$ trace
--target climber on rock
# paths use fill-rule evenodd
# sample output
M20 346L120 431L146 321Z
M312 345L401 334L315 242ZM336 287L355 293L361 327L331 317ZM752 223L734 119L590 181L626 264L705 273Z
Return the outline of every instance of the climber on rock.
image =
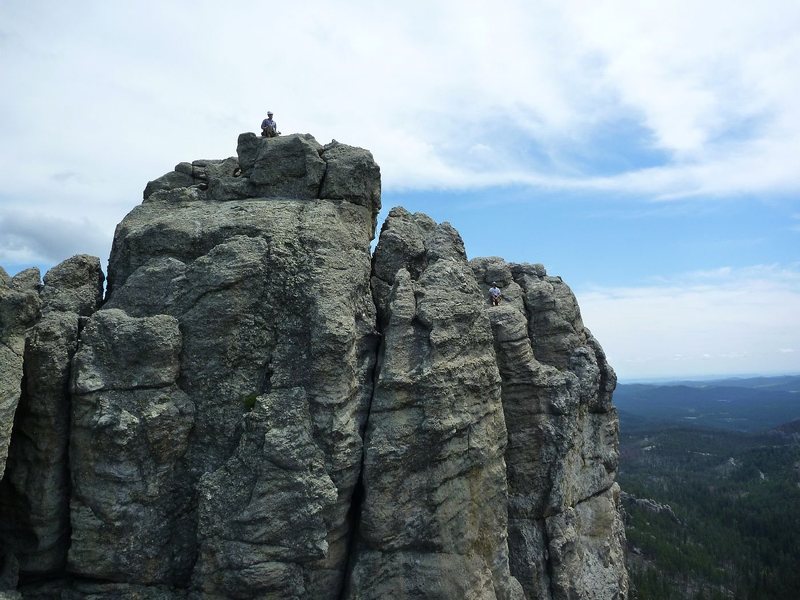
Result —
M489 294L492 306L498 306L502 295L501 290L497 286L497 282L492 282L492 286L489 290Z
M267 118L263 120L261 125L262 133L261 132L262 137L276 137L281 133L277 129L276 123L273 119L273 113L270 111L268 111Z

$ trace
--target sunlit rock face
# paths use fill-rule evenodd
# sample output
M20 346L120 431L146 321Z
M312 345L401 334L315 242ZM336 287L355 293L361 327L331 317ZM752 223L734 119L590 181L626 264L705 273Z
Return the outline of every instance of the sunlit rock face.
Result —
M179 163L175 170L147 184L143 201L116 228L105 291L98 258L75 256L46 273L43 283L34 269L11 278L0 271L0 383L0 469L0 589L31 598L387 598L496 599L627 598L618 492L614 479L617 461L617 419L610 400L616 379L598 343L583 325L575 298L566 285L539 265L508 264L498 258L468 260L460 236L450 225L396 207L386 219L374 254L370 248L380 207L380 170L368 151L336 142L323 146L308 134L266 138L241 134L236 157ZM504 292L500 306L490 306L487 290L494 281Z
M427 217L394 208L385 223L373 262L373 285L383 335L370 414L365 437L361 515L346 598L430 597L441 598L523 598L522 588L509 572L507 538L507 490L503 454L507 443L500 393L500 382L484 298L471 272L459 234L447 224L437 225Z
M582 322L576 298L560 277L548 276L542 265L511 264L494 257L474 259L471 263L477 281L485 288L496 281L503 291L504 302L488 309L502 384L502 399L508 434L506 458L509 493L509 542L511 569L530 598L621 598L627 596L627 576L624 566L624 528L619 517L619 494L614 482L618 460L618 418L610 400L617 379L600 346Z

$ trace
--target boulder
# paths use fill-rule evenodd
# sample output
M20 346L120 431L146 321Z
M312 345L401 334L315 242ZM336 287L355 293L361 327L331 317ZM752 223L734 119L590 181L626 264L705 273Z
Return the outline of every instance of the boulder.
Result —
M102 302L103 296L103 283L105 278L98 258L87 255L77 255L66 260L49 270L44 277L44 283L41 293L44 311L58 311L75 313L81 316L89 316L97 310Z
M148 182L144 190L143 195L144 200L149 199L151 195L156 192L169 191L191 186L196 183L192 175L184 172L172 171L152 181Z
M21 291L38 291L41 286L41 277L39 269L35 267L31 267L20 272L11 278L11 287Z
M320 188L326 167L325 161L320 157L321 147L312 136L295 134L270 138L257 137L253 132L239 135L237 152L243 176L256 186L256 194L261 197L278 197L300 199L314 199L320 197Z
M378 166L374 161L372 154L367 150L333 141L322 148L321 157L326 163L326 170L319 196L326 199L341 199L370 208L373 213L373 227L381 207L380 198L381 191L380 182L380 171Z

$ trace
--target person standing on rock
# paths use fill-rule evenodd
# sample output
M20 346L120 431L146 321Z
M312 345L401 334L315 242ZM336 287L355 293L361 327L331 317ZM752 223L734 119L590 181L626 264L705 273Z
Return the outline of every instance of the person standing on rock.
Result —
M277 126L275 121L273 119L273 113L270 111L268 111L267 118L263 120L261 125L262 133L262 137L276 137L281 133L277 131Z
M492 282L492 286L489 290L489 294L492 306L498 306L502 295L501 290L497 286L497 282Z

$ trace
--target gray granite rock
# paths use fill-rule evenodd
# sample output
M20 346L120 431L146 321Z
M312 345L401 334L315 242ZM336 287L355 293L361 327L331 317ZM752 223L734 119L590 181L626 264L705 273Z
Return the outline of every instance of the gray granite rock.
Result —
M334 141L324 146L321 156L326 163L326 170L320 192L320 197L328 199L340 199L371 208L373 215L373 228L375 227L377 216L381 207L380 196L381 192L379 167L374 161L372 154L367 150Z
M41 277L39 269L35 267L31 267L20 272L11 278L11 287L21 291L25 291L29 290L38 292L41 286Z
M38 269L28 270L24 285L29 290L39 290L42 317L27 330L24 351L24 386L14 421L5 475L0 482L0 546L14 554L21 574L27 577L48 577L63 572L69 540L69 503L68 446L70 417L68 387L71 360L76 350L80 318L95 312L101 299L103 276L98 258L85 255L78 255L62 262L45 275L43 287L38 284Z
M168 386L176 381L179 369L179 355L181 348L181 338L174 318L166 315L157 315L144 319L133 319L119 309L110 309L99 312L92 318L84 331L80 352L75 356L74 373L74 392L80 395L103 390L128 390L140 388L152 388Z
M333 513L337 500L337 488L325 470L325 456L313 440L313 424L304 388L285 388L254 398L254 408L244 416L243 431L236 453L219 469L202 477L199 486L199 507L198 516L199 558L195 573L195 586L203 595L236 598L314 598L330 595L330 590L315 587L316 563L328 556L328 518Z
M556 599L580 598L590 600L621 600L627 598L629 585L624 562L625 533L620 510L619 486L615 483L603 493L580 502L558 515L546 519L549 553L551 565L551 581L552 597Z
M23 358L26 330L34 325L40 314L41 302L37 292L39 277L39 269L30 269L0 283L0 479L4 472L16 409L20 399L23 373Z
M523 598L522 590L509 571L507 549L507 519L504 451L507 440L500 399L500 380L495 361L490 325L459 236L448 224L436 225L429 218L394 208L385 223L375 255L373 277L384 339L380 351L379 368L365 439L361 516L346 598Z
M199 528L195 551L203 554L192 583L198 589L220 589L223 580L208 572L218 560L227 569L224 581L238 582L238 588L226 587L226 594L248 597L250 587L268 589L277 572L301 573L308 598L337 598L342 586L352 525L351 498L359 477L363 428L371 392L376 343L375 312L369 289L369 241L372 235L373 207L340 199L312 201L261 197L176 203L159 198L156 191L147 202L130 213L118 228L110 262L107 309L122 309L132 316L142 317L166 313L178 319L183 337L178 384L198 407L185 461L193 487L228 464L241 446L241 416L256 396L276 398L288 390L302 390L308 405L307 425L324 463L319 482L332 481L335 497L325 507L322 530L325 552L308 558L301 570L292 565L291 539L280 540L286 551L268 553L271 559L261 566L213 555L219 549L245 545L245 540L224 539L217 533ZM230 516L225 504L227 490L223 485L203 488L208 495L195 509L202 523L225 522ZM302 136L301 148L312 148L319 160L318 146ZM266 471L262 477L280 479L279 471ZM103 336L112 341L116 334L110 330Z
M189 187L196 183L191 173L172 171L152 181L148 182L143 193L145 201L155 192L169 191L177 189Z
M84 254L73 256L49 270L44 277L44 285L41 292L44 312L54 311L72 312L82 316L89 316L97 310L102 302L104 276L98 258Z
M575 297L560 278L549 276L542 265L509 264L497 257L467 261L462 239L450 225L399 209L391 210L373 258L369 250L380 205L380 171L369 151L335 142L323 147L307 134L264 139L242 133L235 158L184 162L146 186L145 200L118 225L109 263L108 293L101 310L103 276L97 259L77 255L47 272L42 286L35 268L12 277L0 269L0 453L11 443L7 472L0 483L0 581L13 588L20 572L23 597L72 599L341 598L542 599L627 598L617 486L617 419L611 400L616 379L600 346L583 324ZM500 307L489 306L488 287L495 281L504 291Z
M550 599L595 597L608 599L609 587L598 588L597 596L574 595L574 590L551 580L555 568L545 521L574 513L577 506L607 492L613 486L618 462L618 418L610 402L616 379L600 346L583 325L575 296L559 278L548 276L541 265L508 264L498 257L474 259L470 264L488 305L488 287L495 281L504 295L500 305L489 307L498 365L502 381L503 408L508 426L509 443L505 454L509 489L509 539L511 570L523 586L529 598ZM616 534L611 522L602 521L592 531L597 537L612 540ZM610 568L628 590L623 561L619 558ZM569 562L561 576L565 581L580 575L569 571L577 566Z
M70 460L72 490L70 507L72 534L67 564L70 572L83 577L139 584L177 584L181 573L185 577L192 562L191 547L186 545L194 524L187 518L186 476L183 461L194 420L194 404L176 384L182 338L175 318L164 315L136 318L115 309L97 312L82 332L80 346L74 360Z
M145 202L156 201L175 203L212 200L225 200L230 199L225 191L239 189L234 184L247 182L239 179L240 169L236 156L221 160L196 160L191 163L185 162L179 163L174 170L148 183L144 191L143 196ZM243 197L253 195L245 184Z
M186 590L177 589L167 586L101 582L89 580L73 579L42 581L24 584L20 589L23 594L19 597L28 600L184 600L188 597Z
M303 199L320 198L320 188L327 164L320 156L321 146L309 135L295 134L270 138L257 137L254 133L244 133L239 136L237 150L239 161L243 174L256 188L256 194L261 197L277 197Z
M24 358L26 390L17 412L7 465L7 473L0 483L0 543L16 555L21 571L28 575L49 575L63 571L69 540L69 480L68 469L69 403L67 395L70 362L77 346L79 316L75 313L47 312L29 333Z

